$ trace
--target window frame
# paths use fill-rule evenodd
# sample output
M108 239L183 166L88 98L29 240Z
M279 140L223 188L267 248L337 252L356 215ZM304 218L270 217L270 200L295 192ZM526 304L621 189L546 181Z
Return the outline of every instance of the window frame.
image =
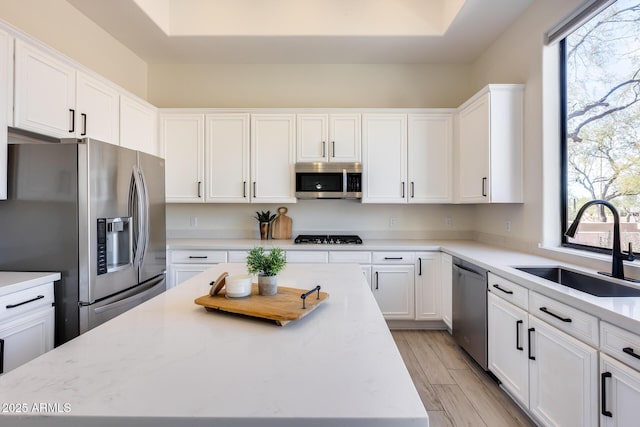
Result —
M568 167L567 162L568 158L567 129L567 82L566 37L559 40L559 69L560 109L560 152L561 172L560 207L561 221L560 226L561 242L561 246L564 247L596 253L612 255L613 249L604 248L582 244L570 242L565 234L568 221ZM637 251L632 252L637 256Z

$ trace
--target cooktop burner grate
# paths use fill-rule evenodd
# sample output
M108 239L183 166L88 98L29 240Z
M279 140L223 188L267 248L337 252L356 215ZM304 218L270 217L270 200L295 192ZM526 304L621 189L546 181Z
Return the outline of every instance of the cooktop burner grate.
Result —
M359 236L355 235L299 235L295 238L294 243L299 244L362 244L362 240Z

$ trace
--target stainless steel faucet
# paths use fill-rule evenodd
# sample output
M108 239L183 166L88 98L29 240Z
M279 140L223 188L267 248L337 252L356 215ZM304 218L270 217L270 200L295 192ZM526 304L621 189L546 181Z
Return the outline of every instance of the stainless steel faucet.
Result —
M613 233L612 262L612 268L610 276L619 279L625 279L623 262L624 260L633 261L634 259L631 242L629 242L628 253L626 254L621 251L620 246L621 237L620 232L620 218L617 209L608 201L595 199L585 203L579 210L573 222L565 233L566 236L573 238L575 235L581 218L585 210L590 206L598 204L605 206L612 212L614 218ZM600 272L603 274L608 275L610 274Z

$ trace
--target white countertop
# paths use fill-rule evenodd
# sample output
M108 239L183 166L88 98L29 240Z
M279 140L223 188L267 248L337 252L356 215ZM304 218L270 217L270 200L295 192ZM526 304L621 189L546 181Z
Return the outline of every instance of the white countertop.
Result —
M33 416L34 404L48 403L51 417L3 416L0 421L1 426L80 426L101 425L172 426L388 426L427 427L427 415L380 311L358 267L354 265L319 265L289 264L280 276L279 285L307 289L319 284L331 297L307 317L280 327L268 322L224 313L208 312L193 303L194 299L209 292L209 283L223 271L245 272L245 264L221 264L5 375L0 377L0 403L24 403Z
M172 250L195 250L199 249L222 250L246 250L258 245L269 247L277 246L287 250L303 250L326 251L330 250L371 251L442 251L474 263L500 276L513 281L537 292L555 299L591 314L602 319L640 335L640 298L630 297L598 297L551 282L517 270L511 266L564 266L590 274L597 274L596 270L574 265L549 258L497 247L472 241L456 240L366 239L363 244L353 245L305 244L294 244L292 240L210 239L169 239L168 248ZM639 287L640 285L624 281L626 286Z
M59 280L60 278L60 273L38 272L22 272L0 271L0 296L19 291L43 284Z

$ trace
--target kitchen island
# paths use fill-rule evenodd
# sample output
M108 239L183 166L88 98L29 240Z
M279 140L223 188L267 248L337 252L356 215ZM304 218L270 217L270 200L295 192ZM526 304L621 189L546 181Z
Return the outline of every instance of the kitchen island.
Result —
M320 285L331 297L304 318L281 327L267 321L219 312L208 312L193 300L209 292L209 284L222 272L245 273L245 264L220 264L0 378L0 426L184 426L370 426L427 427L427 415L374 298L357 265L289 265L280 275L280 286L308 289Z

